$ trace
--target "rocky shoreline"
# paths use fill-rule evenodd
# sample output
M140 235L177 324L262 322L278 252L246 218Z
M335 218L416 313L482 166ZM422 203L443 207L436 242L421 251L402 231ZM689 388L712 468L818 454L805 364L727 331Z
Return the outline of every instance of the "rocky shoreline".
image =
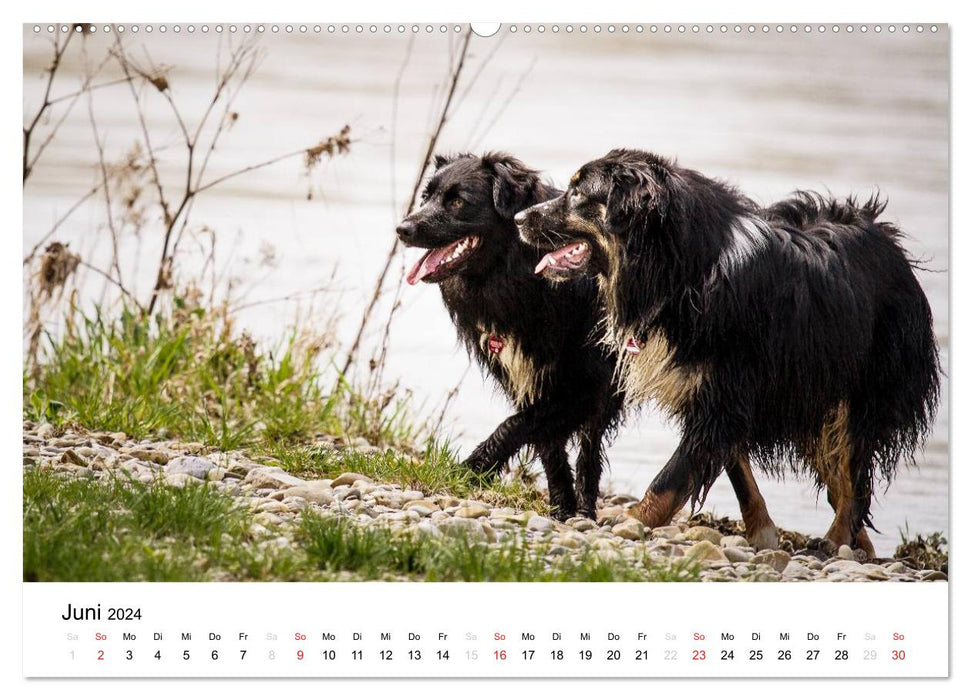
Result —
M637 499L626 495L605 496L596 519L574 518L562 523L534 511L524 511L441 493L428 493L399 484L382 482L350 470L332 479L305 480L273 464L272 460L237 451L219 452L198 443L158 440L131 441L125 434L74 430L59 431L49 424L36 425L25 420L23 432L23 468L50 470L66 478L89 479L127 478L144 483L162 482L176 488L205 483L227 494L254 513L250 534L266 546L288 547L293 527L306 509L349 519L360 525L412 531L433 539L461 537L499 547L510 541L523 541L549 559L594 555L607 562L621 559L698 567L702 581L947 581L946 564L938 569L922 568L912 560L879 559L867 562L863 553L845 546L836 549L826 540L809 540L798 533L780 532L780 549L756 551L740 533L740 523L703 516L678 518L672 525L651 529L623 516L627 504ZM378 450L360 439L346 446L337 438L325 438L320 443L323 449L372 453Z

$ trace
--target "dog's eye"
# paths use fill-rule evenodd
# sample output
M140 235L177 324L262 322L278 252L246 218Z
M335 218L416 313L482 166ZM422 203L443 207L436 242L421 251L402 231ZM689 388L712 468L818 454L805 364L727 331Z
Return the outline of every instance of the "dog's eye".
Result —
M462 207L464 203L462 199L458 197L454 197L446 203L447 208L453 211L457 211Z
M570 195L570 200L571 204L576 205L580 203L584 198L583 194L577 190L573 190Z

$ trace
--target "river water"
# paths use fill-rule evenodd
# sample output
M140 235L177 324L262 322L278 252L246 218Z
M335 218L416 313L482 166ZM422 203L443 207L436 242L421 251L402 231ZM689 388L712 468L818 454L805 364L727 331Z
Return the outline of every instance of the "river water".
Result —
M906 231L911 255L926 261L920 279L932 304L944 368L948 367L949 54L947 32L810 32L719 31L638 33L631 31L516 32L472 40L454 110L439 142L439 151L507 150L563 184L577 166L617 146L640 147L678 158L682 164L728 180L766 204L798 187L866 196L877 187L889 200L886 216ZM315 304L320 320L339 314L338 337L351 338L408 196L462 39L452 32L385 34L381 25L375 32L267 33L260 37L261 64L236 98L237 119L211 158L212 178L312 144L350 124L352 151L306 176L299 157L231 180L201 195L192 214L199 240L205 240L204 224L218 235L217 266L252 303L328 288ZM413 391L415 404L430 415L461 380L445 425L456 443L466 451L508 414L508 405L467 363L434 286L405 287L392 329L387 375ZM28 250L97 179L93 117L108 160L118 159L140 136L129 87L118 84L80 99L61 125L25 187L24 244ZM940 413L917 468L905 469L873 506L878 554L889 554L902 528L914 533L948 529L948 392L945 380ZM192 128L205 108L217 73L217 57L226 60L231 35L197 32L126 34L130 53L143 63L166 64L173 97ZM610 450L609 488L640 494L673 451L678 435L651 407L627 425ZM831 509L805 480L760 480L772 516L781 527L822 535L831 520ZM150 87L141 92L164 182L176 188L185 162L178 127L161 96ZM76 210L56 235L92 262L106 264L108 252L102 202L96 199ZM121 263L128 285L145 298L158 252L157 220L149 214L149 234L122 239ZM75 91L85 66L102 58L111 41L99 33L69 47L53 94ZM25 116L39 104L50 39L24 31ZM296 301L255 304L241 311L243 324L265 339L276 338L294 317ZM705 508L737 518L738 509L726 478L712 489ZM407 251L394 260L392 282L417 253ZM184 270L199 262L201 248L185 245ZM102 284L91 275L81 285L94 294ZM119 75L109 61L99 81ZM377 340L379 321L366 342Z

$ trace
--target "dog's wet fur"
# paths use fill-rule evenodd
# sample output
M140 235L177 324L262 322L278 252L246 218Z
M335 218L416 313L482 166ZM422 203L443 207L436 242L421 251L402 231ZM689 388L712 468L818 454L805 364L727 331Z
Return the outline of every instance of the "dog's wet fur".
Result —
M683 435L676 451L630 514L653 526L661 525L689 500L701 502L720 471L750 460L777 476L788 469L809 470L837 513L827 538L874 553L865 528L872 527L870 508L875 479L891 480L899 462L911 463L932 425L939 398L940 368L930 309L894 224L879 220L886 204L875 197L863 203L802 192L763 209L727 185L648 152L618 149L579 168L565 192L516 216L523 240L545 251L537 273L555 279L597 279L605 312L605 343L625 352L620 361L621 385L633 402L654 398L679 424Z
M600 478L604 463L603 442L612 435L621 419L623 400L614 382L616 354L599 343L595 330L602 313L598 306L598 289L592 280L580 279L556 286L532 273L542 254L520 240L512 217L519 211L560 193L541 179L540 174L506 153L488 153L480 157L469 154L435 157L435 171L426 184L420 208L404 219L396 230L404 245L428 249L409 275L410 283L437 282L460 339L476 362L492 377L517 409L465 461L477 473L496 474L523 446L533 446L546 472L552 514L562 521L578 513L594 519ZM578 444L575 486L566 449L571 440Z

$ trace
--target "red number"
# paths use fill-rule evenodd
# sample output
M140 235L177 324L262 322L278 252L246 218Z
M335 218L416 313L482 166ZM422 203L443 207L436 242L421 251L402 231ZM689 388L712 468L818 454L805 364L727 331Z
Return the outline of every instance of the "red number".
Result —
M706 654L705 650L693 650L692 655L692 660L706 660Z
M304 657L304 653L302 650L298 650L297 653L297 660L303 661Z
M505 650L496 650L494 653L496 659L499 660L506 660L507 656L507 655Z
M98 653L98 659L99 661L103 661L104 659L104 652L103 650L99 650Z
M892 660L896 660L900 661L905 660L906 656L905 650L892 650L891 655Z

